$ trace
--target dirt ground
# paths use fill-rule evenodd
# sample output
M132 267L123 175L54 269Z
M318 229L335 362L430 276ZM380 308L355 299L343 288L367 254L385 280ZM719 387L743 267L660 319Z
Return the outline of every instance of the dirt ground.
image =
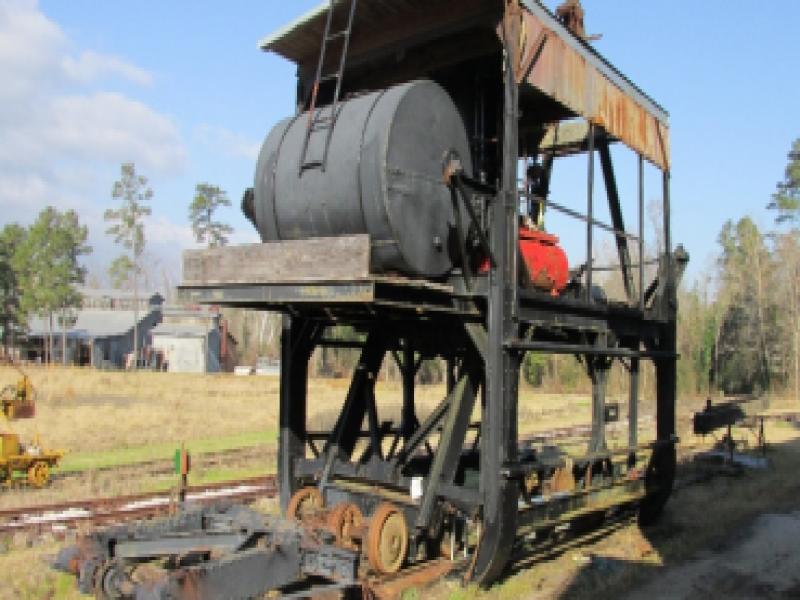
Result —
M542 542L522 561L514 564L505 578L487 591L463 586L456 580L441 582L430 590L419 591L414 597L446 600L586 600L623 598L627 600L774 599L800 598L800 479L796 475L800 466L800 430L785 424L767 424L769 468L733 470L719 464L685 456L679 467L677 486L659 521L651 528L641 528L631 513L560 540ZM734 437L744 440L748 432L734 430ZM685 445L700 443L691 436L684 436Z
M800 598L800 512L784 514L767 514L759 516L752 525L741 532L742 539L717 552L703 552L696 559L658 575L645 585L624 596L624 600L650 600L654 598L681 598L689 600L714 599L773 599Z

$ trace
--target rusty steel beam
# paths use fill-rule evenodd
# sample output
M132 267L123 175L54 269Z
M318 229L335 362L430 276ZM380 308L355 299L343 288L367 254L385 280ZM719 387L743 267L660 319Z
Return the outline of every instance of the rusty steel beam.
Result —
M584 42L566 30L551 13L535 0L522 0L527 10L521 12L524 25L523 56L546 34L548 41L541 49L540 55L526 79L527 83L563 105L576 114L585 118L595 125L601 127L664 171L670 169L668 116L665 110L648 97Z

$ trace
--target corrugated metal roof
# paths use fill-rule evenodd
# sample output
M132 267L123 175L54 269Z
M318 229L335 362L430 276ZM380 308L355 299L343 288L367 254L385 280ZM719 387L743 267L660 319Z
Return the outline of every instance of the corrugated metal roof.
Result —
M67 336L73 338L88 339L110 337L124 335L133 329L135 311L116 310L82 309L78 311L75 325L67 330ZM32 317L28 323L30 337L41 337L47 335L48 329L48 318ZM141 323L150 313L139 310L139 322ZM61 335L61 329L54 317L54 334Z
M153 336L188 337L204 337L210 332L217 328L213 326L208 326L191 324L171 323L161 323L151 330Z
M132 300L136 296L132 290L122 290L110 288L95 288L81 287L77 289L81 295L90 298L106 298ZM138 291L138 297L140 300L147 299L160 298L163 302L163 298L158 292L148 291Z

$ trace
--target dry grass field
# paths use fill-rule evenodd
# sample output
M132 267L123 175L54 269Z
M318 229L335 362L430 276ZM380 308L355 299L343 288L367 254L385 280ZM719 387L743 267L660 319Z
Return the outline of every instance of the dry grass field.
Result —
M236 377L229 375L179 375L147 372L129 373L41 367L28 370L38 393L36 418L2 424L28 438L40 435L43 446L67 450L62 473L44 491L21 487L0 491L0 506L26 505L79 497L120 494L171 486L176 479L167 473L154 474L151 466L158 460L168 467L174 449L183 441L195 455L193 481L219 480L274 471L277 433L278 381L276 377ZM800 466L800 440L796 428L769 424L767 434L774 445L769 453L773 468L736 477L716 477L706 485L683 487L673 498L659 527L645 532L629 521L556 554L542 548L538 558L487 592L444 582L433 591L409 592L407 596L459 599L562 598L617 597L654 576L668 566L684 563L701 553L730 544L730 536L764 512L798 509L798 485L794 476ZM77 598L70 581L48 570L39 560L59 547L53 540L0 539L0 598ZM589 394L552 394L522 386L520 398L520 431L524 434L590 422ZM341 379L311 380L309 429L331 426L347 391L348 381ZM377 390L380 419L398 418L402 392L399 383L380 381ZM420 386L417 396L420 418L432 409L444 396L443 385ZM687 416L703 403L699 398L681 404L682 443L692 446L701 442L686 432ZM644 441L653 435L652 402L642 401L640 435ZM0 387L15 381L19 374L13 369L0 367ZM623 426L610 444L623 444L626 431ZM625 397L609 398L620 403L625 417ZM216 455L227 450L224 459Z

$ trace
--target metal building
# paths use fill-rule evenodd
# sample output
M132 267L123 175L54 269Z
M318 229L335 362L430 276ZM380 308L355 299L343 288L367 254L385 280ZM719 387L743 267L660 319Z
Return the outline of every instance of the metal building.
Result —
M168 307L163 310L163 321L151 331L153 350L160 355L160 362L168 372L201 373L230 372L233 366L236 342L228 331L227 324L218 312L214 311L179 307Z
M150 344L150 332L161 320L161 311L164 299L160 294L153 292L140 292L137 298L131 291L82 288L80 292L83 298L81 307L67 316L64 323L55 315L52 325L47 317L36 316L28 320L27 342L23 357L29 360L45 360L49 334L53 336L53 362L100 368L125 368L127 357L134 351L134 320L137 319L138 348L143 350Z

